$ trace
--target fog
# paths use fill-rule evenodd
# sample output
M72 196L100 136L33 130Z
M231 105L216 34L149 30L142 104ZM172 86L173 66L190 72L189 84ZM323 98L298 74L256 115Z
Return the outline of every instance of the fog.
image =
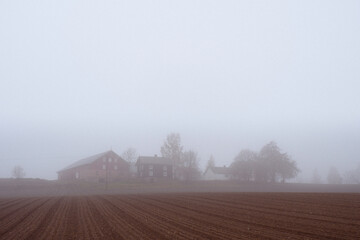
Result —
M129 147L135 148L140 155L160 154L160 148L169 132L180 133L183 147L196 150L201 159L203 169L212 153L217 166L229 165L241 149L248 148L257 151L268 142L275 141L283 152L290 154L301 170L299 181L308 181L316 167L323 178L331 166L336 166L340 172L356 168L360 161L360 1L139 1L11 1L0 1L0 178L11 177L12 168L17 164L23 167L28 178L57 179L56 171L82 158L112 149L119 155Z

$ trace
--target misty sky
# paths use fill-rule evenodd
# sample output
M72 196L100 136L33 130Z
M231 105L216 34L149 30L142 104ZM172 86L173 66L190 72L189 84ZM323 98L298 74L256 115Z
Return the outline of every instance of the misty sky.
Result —
M304 178L308 178L315 167L325 174L330 166L337 166L341 172L357 167L360 161L360 1L238 1L183 0L179 1L91 1L87 0L43 1L1 0L0 8L0 177L10 177L14 165L22 165L28 177L55 179L57 171L81 158L112 149L120 155L128 147L135 147L140 155L160 154L160 148L167 134L173 132L180 132L184 148L198 151L203 168L212 153L217 165L229 165L240 150L246 148L257 151L272 139L299 164Z

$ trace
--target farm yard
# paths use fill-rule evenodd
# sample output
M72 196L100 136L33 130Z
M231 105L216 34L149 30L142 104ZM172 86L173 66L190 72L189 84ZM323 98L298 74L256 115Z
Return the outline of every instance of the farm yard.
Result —
M350 193L248 193L215 192L211 193L172 193L105 195L79 196L27 197L0 198L0 239L359 239L360 233L360 194Z

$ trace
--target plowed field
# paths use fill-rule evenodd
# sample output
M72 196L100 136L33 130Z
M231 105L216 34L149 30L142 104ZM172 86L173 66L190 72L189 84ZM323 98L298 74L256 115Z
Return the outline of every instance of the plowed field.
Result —
M172 194L115 195L50 197L30 198L6 198L0 199L0 239L129 239L360 239L360 194L312 193L191 193L187 194L174 193Z

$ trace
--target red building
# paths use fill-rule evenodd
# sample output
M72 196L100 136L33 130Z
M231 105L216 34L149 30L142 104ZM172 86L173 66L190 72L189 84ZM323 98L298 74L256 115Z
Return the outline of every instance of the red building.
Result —
M118 155L111 150L106 152L95 155L78 161L72 164L57 172L59 180L66 180L70 181L75 180L82 180L99 182L112 181L119 179L129 178L129 164Z
M162 157L158 157L156 154L154 157L146 156L140 156L137 160L136 164L137 170L137 177L145 180L156 181L161 179L166 180L168 180L173 178L173 165L172 161L168 158Z

